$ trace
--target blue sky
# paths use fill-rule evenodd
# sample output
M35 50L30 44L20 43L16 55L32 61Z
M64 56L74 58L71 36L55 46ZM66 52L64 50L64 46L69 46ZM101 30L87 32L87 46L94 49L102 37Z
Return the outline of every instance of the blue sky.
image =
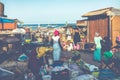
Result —
M76 20L84 19L80 16L83 15L85 13L99 9L105 8L107 7L111 7L120 8L120 0L0 0L5 6L4 5L5 11L4 9L5 16L6 14L8 18L16 19L16 18L24 22L25 23L37 23L41 24L46 23L46 24L57 23L66 23L66 21L69 23L76 23Z

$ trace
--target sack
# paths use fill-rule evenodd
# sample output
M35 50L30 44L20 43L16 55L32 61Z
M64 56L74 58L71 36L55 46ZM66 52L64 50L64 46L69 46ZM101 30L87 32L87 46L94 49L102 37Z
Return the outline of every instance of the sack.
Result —
M91 72L100 70L99 69L97 66L86 63L85 62L85 66L89 69L88 70Z
M91 74L97 78L98 78L99 74L99 71L93 71Z
M105 61L107 61L111 59L113 55L112 52L108 51L109 52L104 52L104 55L103 56Z
M84 73L79 67L77 64L74 63L69 65L70 71L70 77L73 78L77 77L79 75Z
M120 51L119 51L114 54L114 58L118 59L119 61L120 59Z
M25 41L26 43L30 43L31 41L31 39L26 39Z
M112 70L108 69L101 69L99 73L98 79L102 80L106 80L115 78L115 74Z
M70 80L69 75L69 70L67 69L63 69L65 70L57 71L52 71L52 73L51 80Z
M63 61L54 61L52 67L61 66L63 66Z
M83 74L85 75L81 75L77 77L77 80L97 80L93 75L87 74Z
M119 44L120 44L120 36L116 37L116 43Z
M120 36L118 36L117 38L116 36L116 41L119 41L120 43Z
M41 78L43 78L43 80L51 80L51 76L49 75L45 75Z
M78 44L77 44L73 46L74 50L79 50L80 49L80 45Z
M12 72L2 68L0 68L0 80L13 80L13 79L15 75L16 74Z

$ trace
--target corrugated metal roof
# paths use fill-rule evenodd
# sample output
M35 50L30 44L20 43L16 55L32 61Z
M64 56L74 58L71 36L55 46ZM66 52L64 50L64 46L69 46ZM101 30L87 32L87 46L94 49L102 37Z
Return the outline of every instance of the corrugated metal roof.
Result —
M120 9L112 8L114 7L108 7L110 8L106 8L93 11L87 13L82 15L82 17L88 17L92 16L105 14L109 16L116 15L120 15Z
M77 20L76 25L79 26L87 26L87 20Z

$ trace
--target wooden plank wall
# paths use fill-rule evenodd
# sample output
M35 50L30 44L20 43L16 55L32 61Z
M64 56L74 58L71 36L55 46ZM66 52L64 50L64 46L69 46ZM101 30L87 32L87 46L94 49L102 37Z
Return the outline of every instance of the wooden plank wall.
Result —
M113 16L111 19L111 27L112 25L111 31L112 35L111 33L111 39L114 47L116 44L117 46L116 41L116 37L120 35L120 16Z
M95 32L99 32L102 38L108 35L108 23L109 25L108 21L108 17L104 17L99 16L95 17L89 18L88 26L89 28L89 33L88 38L89 36L89 42L94 42L94 38Z

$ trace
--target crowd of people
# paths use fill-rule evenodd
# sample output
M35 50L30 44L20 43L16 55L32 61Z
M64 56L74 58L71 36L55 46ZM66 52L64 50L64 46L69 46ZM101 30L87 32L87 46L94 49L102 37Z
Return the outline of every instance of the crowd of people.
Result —
M80 29L78 28L66 27L68 28L62 28L51 31L53 32L51 32L47 31L48 32L37 31L32 34L35 35L31 38L35 40L32 41L36 41L46 43L44 44L49 45L52 39L53 39L53 35L54 37L57 32L57 36L61 37L60 38L60 42L63 49L64 50L70 50L68 51L75 50L79 50L80 48L80 42L83 41L83 40L84 38L84 43L85 41L86 43L86 38L85 37L83 38L82 37L81 39ZM54 33L53 31L55 31Z
M38 32L34 34L33 39L34 39L33 41L43 42L44 44L44 46L51 46L53 49L52 54L53 62L56 61L60 61L61 54L62 50L67 51L74 51L78 50L79 52L80 48L81 36L79 32L80 32L78 27L74 29L70 27L65 30L64 29L62 30L57 30L56 28L52 34L50 33L42 34L38 35ZM119 74L120 71L119 70L120 67L118 63L120 59L119 58L119 45L116 47L112 47L112 43L109 37L107 36L106 35L103 39L97 31L95 34L94 40L95 46L93 59L99 63L100 63L100 68L108 68L112 70L113 70ZM37 70L41 67L37 68L34 69L36 69L37 69L35 73L38 73L39 70ZM35 65L35 64L35 63L35 62L31 62L34 64L28 66L30 66ZM43 59L38 61L42 61L43 62L39 62L40 63L44 62ZM37 67L38 63L37 65L38 62L36 62L36 65ZM35 53L35 51L36 50L33 50L34 52L31 53ZM41 64L39 65L41 66L45 63ZM30 60L32 59L33 61L33 55L32 58ZM33 67L31 68L33 69L35 68ZM38 74L35 75L38 76ZM35 60L37 61L37 59ZM118 44L118 41L117 42ZM37 53L36 54L37 56Z
M120 39L116 38L116 43L118 43L116 46L112 47L112 42L108 36L105 36L103 39L97 31L95 34L94 40L95 44L94 56L94 60L99 62L101 66L100 67L104 69L106 69L104 68L110 69L114 71L118 74L120 74L119 67L120 69L120 66L119 61L120 59L119 54L120 56L119 50L120 46L119 48L119 40Z
M32 34L32 41L35 42L39 43L43 43L43 45L38 47L42 47L46 47L44 49L48 47L51 47L52 49L53 50L49 52L48 50L48 55L52 55L52 59L53 61L52 63L59 61L61 61L61 55L62 51L71 51L80 50L80 43L81 39L80 37L79 28L72 29L74 28L70 27L66 28L68 29L54 29L52 33L47 32L44 34L42 34L42 32L37 31L33 33ZM35 47L34 48L30 53L29 61L28 66L28 67L34 74L38 79L39 80L39 79L42 80L40 76L39 75L39 69L47 63L43 61L45 60L44 58L46 57L44 56L43 55L36 58L37 55L39 51L37 51L37 47L39 46ZM46 60L48 65L50 65L49 60L50 56L49 59L47 56L47 60ZM47 52L46 52L42 54L47 54ZM42 49L41 51L44 51L43 48Z
M87 40L86 37L82 37L80 33L80 29L79 28L65 27L66 28L54 29L50 30L53 32L49 32L49 30L44 31L44 30L42 31L38 29L29 34L26 40L25 41L25 35L21 34L24 36L24 39L22 36L22 39L20 43L22 47L22 53L26 53L29 58L28 65L28 67L33 74L34 74L37 79L38 80L42 80L42 74L40 74L40 69L47 64L47 68L48 70L50 65L51 66L54 62L61 61L62 50L63 51L78 51L78 55L79 54L80 49L82 49L81 47L82 43L88 42L85 40ZM102 69L108 68L114 71L116 72L114 73L120 74L119 67L120 69L120 63L119 65L120 57L120 49L119 51L120 45L120 38L118 37L116 38L116 42L118 45L114 47L112 46L112 42L108 36L105 36L103 39L98 32L95 32L94 41L94 45L93 60L98 62L100 65L99 67ZM78 62L80 61L80 55L78 56L79 55L75 56L74 59L75 60Z

